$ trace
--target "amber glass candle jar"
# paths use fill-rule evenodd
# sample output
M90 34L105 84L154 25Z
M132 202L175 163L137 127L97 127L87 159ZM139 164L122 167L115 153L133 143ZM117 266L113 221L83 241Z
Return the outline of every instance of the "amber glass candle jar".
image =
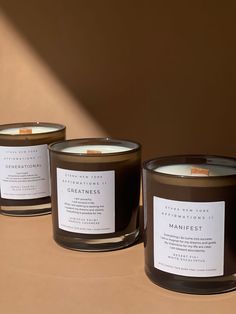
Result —
M118 140L107 138L97 138L93 139L82 139L65 141L50 146L51 177L52 185L52 213L54 238L57 243L65 247L72 249L91 251L101 251L118 249L128 246L136 240L139 234L138 219L140 184L140 169L141 149L139 144L130 141Z
M143 187L145 222L145 272L153 282L163 287L180 292L202 294L218 293L235 289L236 285L236 238L235 234L236 226L236 159L213 156L198 156L179 156L158 158L144 163L143 180Z
M14 215L23 216L44 214L51 211L51 202L50 197L51 193L50 182L48 144L56 141L65 139L65 126L59 124L35 122L24 123L6 124L0 126L0 172L1 194L0 202L1 206L1 213L7 215Z

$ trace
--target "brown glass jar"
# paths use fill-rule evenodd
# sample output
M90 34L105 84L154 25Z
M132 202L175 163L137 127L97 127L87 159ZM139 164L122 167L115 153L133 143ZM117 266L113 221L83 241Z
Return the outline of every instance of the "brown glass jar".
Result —
M64 247L77 250L92 251L100 251L113 250L125 247L131 244L137 239L139 232L138 219L140 186L141 154L141 148L138 143L122 140L118 140L107 138L96 138L92 139L82 139L65 141L50 146L51 177L52 185L52 213L54 238L57 243Z
M205 294L218 293L232 290L236 288L236 238L235 234L236 226L236 159L231 158L212 156L183 156L163 157L144 162L143 178L144 222L145 270L148 277L156 284L168 289L186 293Z
M1 193L0 203L1 205L1 213L6 215L23 216L29 216L45 214L51 212L51 201L50 197L51 193L49 163L48 144L65 139L65 126L60 124L37 122L30 122L26 123L19 123L0 125L0 171Z

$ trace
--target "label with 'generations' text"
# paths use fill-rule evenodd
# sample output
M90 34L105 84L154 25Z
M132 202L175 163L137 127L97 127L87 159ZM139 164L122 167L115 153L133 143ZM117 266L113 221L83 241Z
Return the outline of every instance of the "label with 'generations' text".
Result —
M184 276L197 277L211 277L223 275L224 269L224 232L225 210L225 201L211 202L193 202L177 201L165 199L154 196L153 201L154 245L154 267L160 270L170 273Z
M34 146L20 146L14 147L0 146L0 167L1 197L5 199L21 200L41 198L51 196L50 187L49 158L47 145L36 145Z
M103 234L115 232L115 171L95 171L91 172L87 171L79 171L57 168L57 180L58 216L59 228L66 231L84 234Z

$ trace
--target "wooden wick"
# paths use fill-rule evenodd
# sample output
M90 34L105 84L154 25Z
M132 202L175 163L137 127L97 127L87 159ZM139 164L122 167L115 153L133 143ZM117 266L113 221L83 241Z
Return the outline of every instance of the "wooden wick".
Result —
M87 154L102 154L102 152L97 150L87 150Z
M209 176L209 169L200 168L194 167L192 167L191 170L191 175L195 175L196 174Z
M32 134L32 129L28 128L29 129L25 128L26 129L21 128L23 129L19 129L19 134Z

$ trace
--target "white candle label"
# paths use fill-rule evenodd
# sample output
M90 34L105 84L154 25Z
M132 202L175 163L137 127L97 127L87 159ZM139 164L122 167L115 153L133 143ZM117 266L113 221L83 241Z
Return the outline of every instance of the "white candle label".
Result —
M184 276L197 277L210 277L223 275L224 269L224 225L225 205L225 201L213 202L190 202L176 201L160 198L154 196L153 202L154 242L154 267L160 270L170 273Z
M68 170L57 168L57 186L58 208L58 212L59 228L71 232L86 234L103 234L115 232L115 171L97 171L93 172Z
M47 145L36 145L34 146L22 146L12 147L0 146L0 171L1 193L1 197L5 199L13 199L20 200L41 198L50 196L50 187L49 158Z

